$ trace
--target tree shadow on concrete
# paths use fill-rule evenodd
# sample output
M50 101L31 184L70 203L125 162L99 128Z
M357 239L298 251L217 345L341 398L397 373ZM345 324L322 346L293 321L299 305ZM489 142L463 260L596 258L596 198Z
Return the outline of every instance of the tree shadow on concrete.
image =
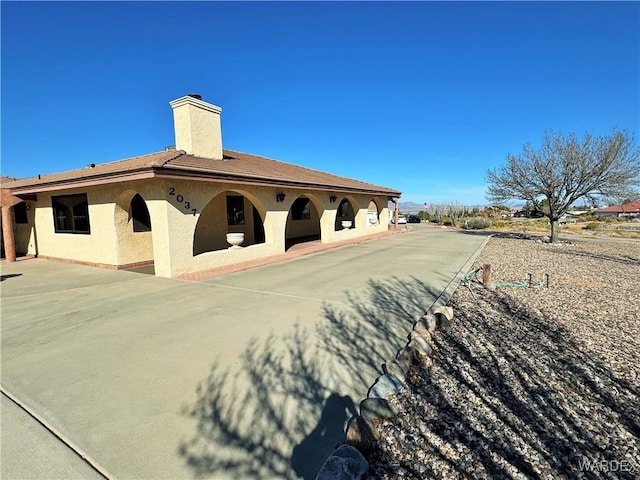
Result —
M0 275L0 282L13 278L18 277L23 275L21 274L6 274L4 275Z
M343 304L324 304L317 328L312 330L297 326L289 334L271 337L262 342L252 341L244 352L238 368L224 367L220 361L214 362L207 378L197 387L195 404L185 408L184 413L196 421L196 433L179 446L179 452L197 477L224 476L228 478L259 479L274 478L287 479L302 478L306 480L314 479L322 463L344 439L344 432L348 419L357 412L357 405L366 396L368 388L381 373L381 364L393 358L398 349L403 347L414 322L427 310L439 293L418 279L412 277L405 279L393 278L387 281L369 281L363 294L347 293L348 301Z
M404 428L412 432L411 442L397 444L393 449L383 442L376 453L377 462L371 467L374 478L466 478L474 472L481 478L516 478L519 474L529 478L601 478L608 475L617 478L634 478L638 474L640 447L640 384L637 376L616 374L607 367L607 361L575 338L567 328L552 320L552 315L529 310L501 292L478 290L473 298L467 290L459 289L452 302L456 315L453 328L434 336L434 365L431 372L420 368L413 369L408 389L401 400L406 411L397 423L384 426L397 434ZM419 459L414 452L424 452ZM635 472L628 469L635 463ZM606 472L602 468L619 470Z

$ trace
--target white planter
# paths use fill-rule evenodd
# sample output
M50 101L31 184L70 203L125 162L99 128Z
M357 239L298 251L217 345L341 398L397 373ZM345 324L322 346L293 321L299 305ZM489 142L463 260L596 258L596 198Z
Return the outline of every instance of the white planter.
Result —
M227 233L226 236L226 241L232 246L228 248L234 249L241 248L243 248L239 246L244 242L244 233Z
M351 228L352 224L352 221L343 221L342 220L341 225L343 229L347 229Z

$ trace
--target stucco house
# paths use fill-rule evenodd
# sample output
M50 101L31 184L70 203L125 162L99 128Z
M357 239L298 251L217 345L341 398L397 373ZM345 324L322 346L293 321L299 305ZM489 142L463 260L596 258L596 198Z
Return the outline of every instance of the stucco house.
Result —
M597 218L608 217L631 217L631 218L640 216L640 200L635 202L628 203L621 205L615 205L601 208L596 210L595 214Z
M391 217L388 201L399 199L399 191L254 155L223 149L221 133L221 109L192 94L170 102L174 118L175 148L98 165L91 163L85 168L24 179L2 178L2 235L7 261L14 260L16 253L119 269L152 265L157 276L173 277L283 253L294 243L312 240L331 243L385 231ZM245 239L239 247L229 247L227 233L242 233Z

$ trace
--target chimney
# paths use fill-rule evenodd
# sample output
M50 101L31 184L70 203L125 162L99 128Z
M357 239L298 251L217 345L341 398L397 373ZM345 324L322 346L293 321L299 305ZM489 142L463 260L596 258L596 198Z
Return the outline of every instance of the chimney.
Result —
M169 102L174 114L175 146L176 150L184 150L186 153L201 157L220 160L223 158L220 120L221 108L201 100L201 96L197 94L191 94Z

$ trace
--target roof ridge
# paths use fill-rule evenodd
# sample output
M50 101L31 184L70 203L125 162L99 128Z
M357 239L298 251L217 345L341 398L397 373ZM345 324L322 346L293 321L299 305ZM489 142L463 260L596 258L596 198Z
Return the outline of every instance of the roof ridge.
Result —
M159 163L154 164L154 166L163 167L170 163L170 162L179 158L187 153L183 150L176 150L176 155L167 159L166 159Z

